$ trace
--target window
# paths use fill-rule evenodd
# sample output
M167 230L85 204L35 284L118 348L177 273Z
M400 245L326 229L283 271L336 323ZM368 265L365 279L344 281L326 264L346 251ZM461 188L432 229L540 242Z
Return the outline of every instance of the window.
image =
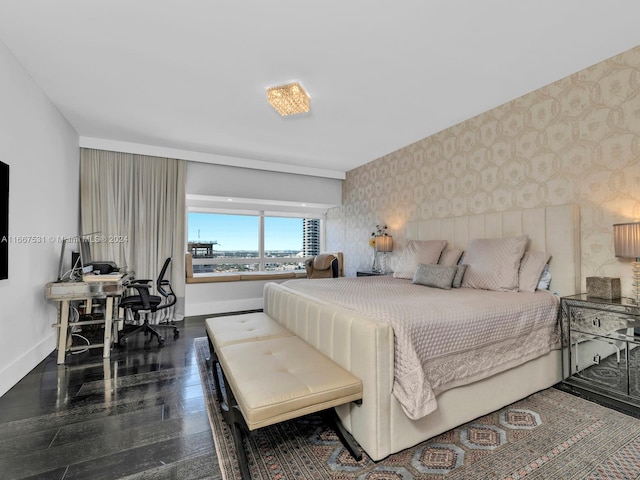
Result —
M188 212L188 250L193 256L194 273L217 272L277 271L304 269L304 259L320 253L320 220L287 216L215 213Z

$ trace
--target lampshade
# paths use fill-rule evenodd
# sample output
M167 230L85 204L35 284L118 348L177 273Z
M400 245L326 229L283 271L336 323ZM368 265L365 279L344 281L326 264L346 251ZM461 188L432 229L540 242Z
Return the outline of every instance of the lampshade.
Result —
M376 248L377 252L389 252L393 251L393 240L392 236L386 235L381 236L376 236L375 241Z
M640 223L626 223L622 224L613 224L615 257L619 257L636 258L640 257Z

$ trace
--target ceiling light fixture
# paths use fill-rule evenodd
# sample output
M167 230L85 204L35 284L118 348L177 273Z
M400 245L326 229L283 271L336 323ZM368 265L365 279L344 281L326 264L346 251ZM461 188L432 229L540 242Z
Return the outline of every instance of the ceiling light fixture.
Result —
M279 114L283 116L308 112L310 108L310 99L308 94L298 82L295 82L290 84L267 88L267 100Z

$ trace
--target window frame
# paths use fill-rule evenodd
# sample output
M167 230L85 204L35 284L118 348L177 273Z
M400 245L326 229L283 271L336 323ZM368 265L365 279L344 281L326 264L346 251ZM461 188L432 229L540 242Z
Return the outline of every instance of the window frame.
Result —
M296 263L303 264L305 257L265 257L265 232L264 223L265 217L270 217L306 219L319 219L320 251L324 251L325 243L325 215L297 212L289 212L268 210L247 210L214 208L190 207L187 210L186 239L187 243L185 251L189 252L188 243L189 213L201 213L225 215L231 215L258 216L258 257L212 258L192 257L192 265L218 265L222 264L243 265L257 264L258 268L257 272L275 272L274 270L265 270L265 264L282 263ZM304 270L304 266L290 271L294 272L300 272ZM230 271L229 274L243 273L241 272L234 272ZM227 272L215 272L218 274L223 274Z

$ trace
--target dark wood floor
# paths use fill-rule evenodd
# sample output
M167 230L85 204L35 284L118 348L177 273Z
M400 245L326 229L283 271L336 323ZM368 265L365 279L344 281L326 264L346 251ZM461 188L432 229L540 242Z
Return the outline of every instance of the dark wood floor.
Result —
M55 351L0 399L0 479L166 479L221 479L197 368L193 354L193 338L205 336L204 321L200 319L188 319L180 323L180 337L175 340L170 333L161 349L154 340L148 349L144 348L145 336L141 334L128 338L127 349L114 349L109 360L103 361L98 349L75 355L67 355L67 365L57 366Z

